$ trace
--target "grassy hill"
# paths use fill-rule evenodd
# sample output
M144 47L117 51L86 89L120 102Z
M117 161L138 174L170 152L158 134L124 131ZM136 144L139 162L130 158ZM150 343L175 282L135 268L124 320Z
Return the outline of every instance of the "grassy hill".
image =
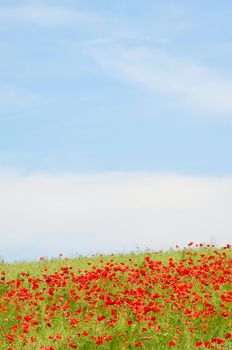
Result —
M232 349L232 250L230 246L218 249L212 246L194 246L190 244L187 249L164 252L134 253L123 255L83 257L71 259L61 257L50 260L43 258L36 262L23 262L11 264L0 262L0 350L22 350L101 349L146 349L159 350L172 348L181 350L199 348Z

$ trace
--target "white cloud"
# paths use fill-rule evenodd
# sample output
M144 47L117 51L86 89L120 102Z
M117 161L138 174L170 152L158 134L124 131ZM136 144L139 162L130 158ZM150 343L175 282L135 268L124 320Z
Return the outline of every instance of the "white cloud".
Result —
M85 253L101 251L120 251L135 249L137 244L143 248L147 247L156 249L167 248L176 244L185 244L190 241L199 242L208 242L214 235L218 244L230 243L232 228L231 216L232 196L232 178L210 178L150 173L103 173L88 175L65 174L61 175L45 174L26 176L1 172L0 179L0 233L1 247L0 254L8 259L27 257L37 257L41 254L55 255L62 251L66 253Z
M92 57L97 64L108 74L132 84L135 84L150 91L156 95L167 96L170 100L170 104L173 105L173 101L177 102L179 106L190 108L196 111L204 112L213 115L218 114L221 118L221 113L232 114L232 79L225 77L205 66L190 60L186 57L176 56L171 54L167 51L158 49L142 47L132 47L112 44L107 47L102 45L87 44L83 49L85 53Z
M35 23L35 24L52 26L57 25L63 25L89 22L98 19L95 15L84 13L80 11L73 9L61 6L53 6L46 4L33 4L23 5L15 7L0 7L0 19L2 23L7 21L20 22L26 22Z

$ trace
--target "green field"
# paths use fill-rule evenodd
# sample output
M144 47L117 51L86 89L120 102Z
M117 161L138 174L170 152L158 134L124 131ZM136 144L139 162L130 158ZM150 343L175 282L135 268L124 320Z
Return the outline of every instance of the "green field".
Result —
M43 258L37 262L0 263L0 350L24 350L99 349L146 349L159 350L172 348L182 350L199 348L232 349L232 247L218 248L211 246L196 247L192 245L186 249L163 252L132 253L127 255L81 257L73 259L61 257L50 260Z

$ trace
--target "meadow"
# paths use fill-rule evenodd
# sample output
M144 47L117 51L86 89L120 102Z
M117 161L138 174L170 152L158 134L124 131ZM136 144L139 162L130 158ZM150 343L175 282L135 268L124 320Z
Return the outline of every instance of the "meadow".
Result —
M194 244L190 242L185 249L177 249L164 252L152 251L119 255L66 258L62 256L49 260L43 257L34 262L0 263L0 350L23 350L106 349L149 349L153 350L176 349L182 350L195 349L232 349L232 250L230 245L220 248L210 245Z

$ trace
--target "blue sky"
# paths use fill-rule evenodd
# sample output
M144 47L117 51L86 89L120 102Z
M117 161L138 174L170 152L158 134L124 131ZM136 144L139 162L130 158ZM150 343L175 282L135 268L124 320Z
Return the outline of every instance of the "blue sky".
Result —
M18 204L21 191L25 183L28 191L33 191L44 184L39 175L49 183L52 175L60 181L68 181L61 194L58 186L55 192L57 197L67 200L65 208L70 208L71 202L65 193L69 192L69 177L91 176L99 191L99 175L105 180L106 173L112 186L109 192L131 176L136 191L138 184L134 179L144 173L144 189L148 177L153 176L156 184L158 173L170 179L175 193L175 175L199 182L218 180L223 188L232 174L231 154L232 150L232 63L231 20L232 4L228 1L142 1L70 1L0 1L0 173L3 188L18 188L11 196L5 191L5 196ZM63 231L58 233L56 227L45 228L29 238L30 255L27 246L23 244L19 255L9 240L2 252L5 257L33 257L46 247L37 245L40 235L54 233L62 237L69 232L71 236L79 237L87 227L83 224L84 230L63 225ZM3 235L12 234L12 243L16 237L23 242L21 232L26 230L19 218L18 229L11 228L6 218L10 211L11 202L6 206L6 197L2 198L2 224L0 228ZM85 231L97 238L104 223L104 219L100 225ZM136 244L132 234L131 241L124 247L129 249L143 241L143 236L138 236ZM39 214L42 204L33 212L41 222L45 218ZM205 232L200 222L198 229L208 239L211 233ZM124 174L126 179L113 180L116 173ZM87 251L88 242L82 240L81 251ZM47 215L57 215L52 206L48 208ZM172 233L168 228L167 235L175 234L179 229L178 223ZM110 250L116 243L112 241L104 248ZM74 185L77 196L82 187ZM108 225L109 231L115 223L112 219ZM127 217L127 228L132 226L132 222ZM221 191L226 195L231 192L229 188ZM25 202L25 214L31 203ZM72 251L71 243L67 247L67 253ZM48 250L47 254L56 254L55 250ZM224 231L230 232L229 222ZM19 207L15 207L15 213L19 214ZM126 230L117 228L124 235ZM92 251L97 246L92 242ZM13 180L9 186L8 177ZM229 203L224 196L223 203ZM102 218L106 214L102 208ZM157 229L162 229L162 221ZM29 230L35 231L33 224ZM36 186L31 190L30 183ZM154 210L153 203L149 210ZM87 213L85 224L89 219ZM155 246L155 240L150 243ZM165 209L163 215L165 221Z

